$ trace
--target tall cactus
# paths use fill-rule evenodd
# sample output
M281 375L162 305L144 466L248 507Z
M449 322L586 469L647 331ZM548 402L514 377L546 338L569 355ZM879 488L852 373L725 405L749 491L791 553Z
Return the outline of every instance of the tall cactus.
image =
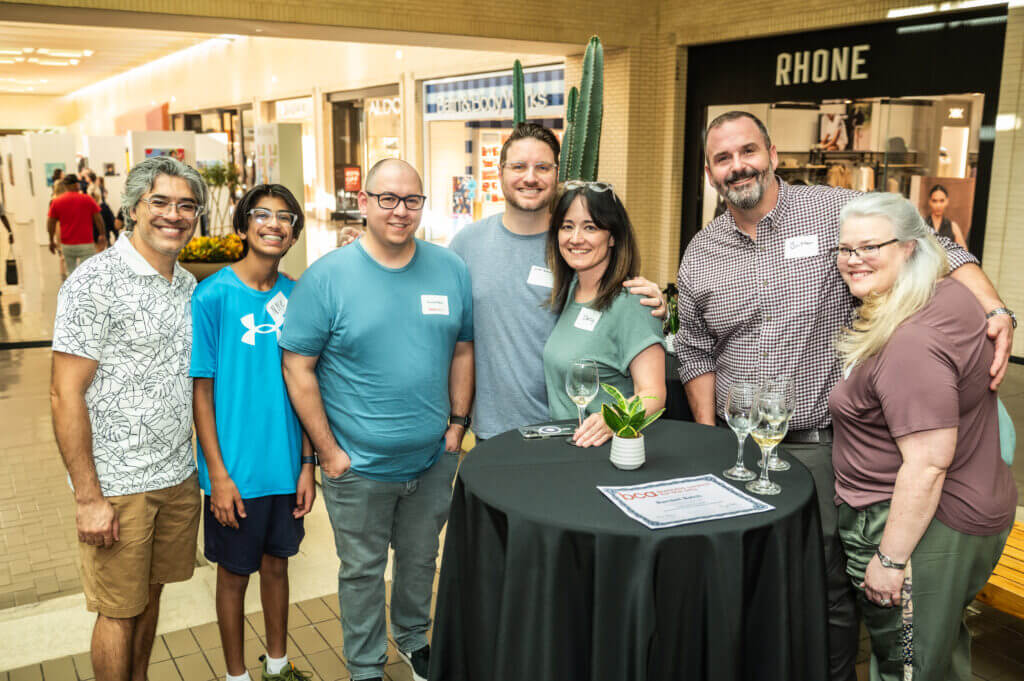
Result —
M560 169L560 181L577 179L594 182L597 178L600 140L603 112L603 49L599 37L595 36L590 39L585 53L578 97L573 97L571 90L567 110L567 125L562 143L568 148L568 154L563 154L565 161Z
M517 59L514 63L513 70L513 128L526 121L526 104L524 78L521 62Z
M573 134L576 120L576 109L578 102L579 91L574 85L569 91L566 106L566 125L560 153L558 177L559 182L566 182L570 163Z

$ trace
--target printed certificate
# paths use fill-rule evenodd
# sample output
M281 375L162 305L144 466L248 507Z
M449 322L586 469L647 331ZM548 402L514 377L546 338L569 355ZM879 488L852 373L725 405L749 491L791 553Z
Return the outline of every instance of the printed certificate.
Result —
M651 529L656 529L774 510L774 506L768 504L737 489L714 475L707 474L700 476L679 478L630 486L597 486L599 490L626 514Z

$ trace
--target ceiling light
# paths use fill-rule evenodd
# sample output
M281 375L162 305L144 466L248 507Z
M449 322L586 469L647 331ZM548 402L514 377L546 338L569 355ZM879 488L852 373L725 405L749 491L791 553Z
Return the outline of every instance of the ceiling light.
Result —
M51 50L47 53L52 57L69 58L79 58L84 55L81 51L63 50Z
M23 54L21 49L0 48L0 55L19 55Z
M71 62L67 61L58 60L52 59L38 59L36 63L46 66L58 66L63 67L71 65Z
M14 60L16 62L24 62L25 60L25 58L20 56L19 57L15 57Z
M2 58L0 58L0 64L12 64L16 63L14 59Z
M934 4L926 5L889 10L887 14L887 18L897 18L913 16L931 13L938 11L938 6Z
M172 95L170 99L171 102L176 102L176 97Z
M26 48L22 48L22 52L26 53L30 53L29 54L34 52L34 48L28 47L24 47Z
M403 59L403 53L401 49L396 49L395 52L395 59L399 60Z
M83 56L89 57L93 55L95 51L87 49L82 51Z
M27 61L30 63L38 63L39 61L39 59L35 57L29 57Z
M69 60L70 64L75 65L76 65L79 63L79 59L73 58Z

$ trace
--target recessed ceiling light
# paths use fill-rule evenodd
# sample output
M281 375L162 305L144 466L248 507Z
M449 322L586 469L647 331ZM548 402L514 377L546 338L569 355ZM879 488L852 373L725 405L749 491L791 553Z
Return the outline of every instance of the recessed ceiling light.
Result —
M79 59L78 59L73 58L69 60L70 64L75 65L76 65L79 63Z
M34 52L34 48L28 47L22 48L22 50L25 53L32 53Z
M403 53L401 49L396 49L395 52L395 59L399 60L403 59Z
M170 99L171 102L176 102L176 97L172 95Z
M93 56L94 52L93 50L85 49L87 50L83 50L82 54L87 57Z
M14 59L4 58L0 58L0 64L12 64L16 63Z
M22 55L22 50L20 49L0 48L0 55Z

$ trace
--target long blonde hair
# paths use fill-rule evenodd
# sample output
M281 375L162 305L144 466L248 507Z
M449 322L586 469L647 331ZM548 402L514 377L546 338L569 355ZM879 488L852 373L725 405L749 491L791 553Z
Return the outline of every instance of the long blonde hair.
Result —
M914 242L914 248L898 274L893 286L887 292L870 294L856 311L849 327L842 329L836 341L836 348L845 369L880 352L899 325L926 305L934 294L936 283L949 272L949 262L945 252L914 206L901 195L893 193L873 193L863 195L849 202L840 213L840 224L853 217L883 217L893 226L893 237L902 242Z

